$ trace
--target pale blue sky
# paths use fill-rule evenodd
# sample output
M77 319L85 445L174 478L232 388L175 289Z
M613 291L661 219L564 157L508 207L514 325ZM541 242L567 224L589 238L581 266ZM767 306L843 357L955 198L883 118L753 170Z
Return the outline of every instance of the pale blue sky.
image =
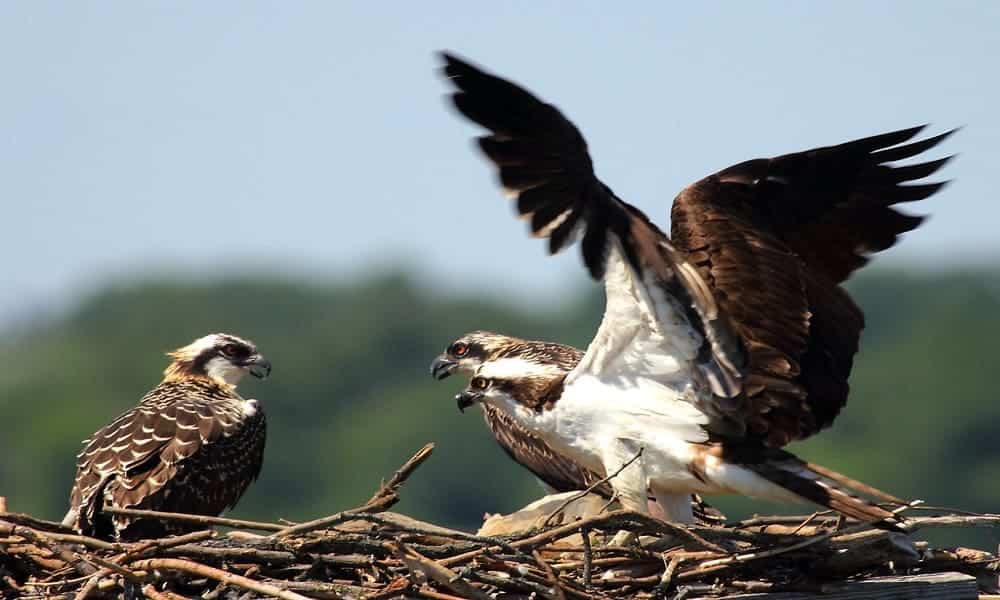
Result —
M523 84L563 109L587 135L600 177L664 226L671 198L685 184L731 163L930 122L934 131L966 125L941 151L962 154L943 174L957 183L916 209L935 217L888 259L940 266L967 259L992 263L999 255L1000 198L991 179L1000 164L1000 2L475 3L33 2L0 3L0 150L4 269L0 315L52 304L105 282L159 269L229 272L265 267L338 277L404 258L436 281L468 288L558 290L584 279L575 251L557 259L545 259L542 243L529 240L468 140L476 131L446 109L434 51L447 48Z

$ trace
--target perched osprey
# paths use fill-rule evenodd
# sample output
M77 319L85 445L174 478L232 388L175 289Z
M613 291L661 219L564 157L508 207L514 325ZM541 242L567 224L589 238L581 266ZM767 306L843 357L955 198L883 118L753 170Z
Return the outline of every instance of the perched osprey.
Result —
M595 176L585 141L575 126L556 109L519 87L445 53L444 73L457 90L451 97L458 112L491 132L478 140L481 150L497 166L501 183L537 237L547 237L552 254L581 236L583 260L593 278L604 280L607 298L604 318L584 357L570 373L533 357L502 352L482 364L457 400L461 408L481 401L501 411L554 448L592 471L614 473L636 456L640 457L611 481L626 507L645 512L647 488L674 521L691 521L690 493L731 493L788 501L810 501L865 521L892 520L892 513L854 495L855 491L891 503L900 500L824 468L804 462L780 448L829 426L848 399L848 379L865 319L840 284L873 253L892 247L901 233L917 228L923 219L898 212L892 205L926 198L941 189L942 183L908 183L934 174L948 159L899 166L892 163L919 155L943 141L951 132L911 142L923 126L774 158L750 160L717 172L689 186L674 200L669 238L639 210L621 200Z
M227 334L211 334L168 354L174 359L165 371L163 381L143 397L138 406L124 413L84 442L84 450L78 455L76 476L70 496L70 508L63 523L86 535L125 541L187 532L199 527L103 514L102 507L145 509L216 516L234 505L260 472L265 442L265 416L257 401L240 397L235 386L246 372L263 379L270 374L271 366L252 342Z
M589 470L567 456L558 452L503 411L487 403L481 403L485 421L498 443L510 458L534 474L550 494L588 489L596 484L592 492L609 499L613 497L613 489L609 483L601 481L604 476ZM480 365L500 355L526 357L551 365L567 374L577 365L585 354L578 349L567 345L538 341L531 341L487 331L478 330L466 334L451 343L431 364L431 375L441 381L455 372L472 377ZM715 522L724 520L724 515L693 494L692 508L694 514L700 521ZM654 503L651 511L655 514L659 511Z
M536 475L551 493L583 490L600 481L603 476L585 468L575 461L555 451L547 444L497 407L483 403L482 408L486 423L499 444L510 457ZM520 356L530 356L564 373L569 373L583 357L583 352L573 347L559 344L529 341L486 331L474 331L455 340L431 365L432 375L437 379L443 379L456 372L471 376L479 366L503 352ZM603 483L593 491L610 499L613 492L609 484Z

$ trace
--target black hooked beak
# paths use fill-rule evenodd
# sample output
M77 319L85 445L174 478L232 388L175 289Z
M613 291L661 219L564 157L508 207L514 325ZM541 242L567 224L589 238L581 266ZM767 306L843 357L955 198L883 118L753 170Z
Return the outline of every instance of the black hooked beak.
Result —
M455 395L455 399L458 408L463 414L465 409L482 400L482 394L468 390L465 390Z
M452 374L458 368L458 362L452 360L443 355L439 356L431 363L430 370L433 377L438 380L443 380Z
M250 374L259 379L265 379L270 375L272 368L271 361L256 353L255 355L251 356L245 364L248 368Z

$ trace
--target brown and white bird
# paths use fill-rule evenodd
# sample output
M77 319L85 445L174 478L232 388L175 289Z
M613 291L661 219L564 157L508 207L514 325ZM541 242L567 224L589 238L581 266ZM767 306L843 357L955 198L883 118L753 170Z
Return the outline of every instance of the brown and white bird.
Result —
M549 493L556 493L587 489L602 480L603 476L583 467L577 462L554 450L545 442L497 407L485 403L481 405L486 424L499 444L510 458L530 471L541 481ZM449 344L446 350L432 362L431 371L433 377L440 380L457 373L471 377L481 365L502 353L533 357L569 374L583 356L583 352L573 347L560 344L525 340L492 332L479 330L468 333ZM610 499L613 491L608 483L602 483L593 491Z
M639 456L611 482L627 508L645 512L647 488L672 520L691 521L690 493L747 495L786 501L810 501L862 520L892 522L893 513L855 494L896 503L898 499L827 469L803 461L781 448L829 426L847 401L850 370L864 323L863 314L840 284L874 253L893 246L899 235L917 227L923 219L898 212L893 205L925 199L941 189L942 183L910 183L936 173L948 158L899 166L942 142L951 132L913 142L923 126L772 158L746 161L705 177L683 190L673 202L670 238L640 211L620 199L596 177L584 137L560 111L522 88L446 53L443 72L455 89L451 99L461 114L489 131L477 143L498 171L501 184L537 237L547 237L551 254L581 238L583 261L593 278L604 280L607 299L604 319L581 361L570 373L529 357L502 353L482 364L458 399L460 407L480 402L493 406L554 448L592 471L612 473Z
M235 386L247 372L260 379L269 376L272 367L251 342L232 335L219 333L206 336L168 354L174 359L165 371L163 381L141 399L140 403L91 436L77 460L77 471L70 497L70 508L63 523L86 535L125 541L181 533L199 528L178 523L105 514L103 507L131 508L216 516L234 505L261 471L266 431L265 415L257 400L240 397Z
M569 457L555 450L541 438L522 426L505 412L487 403L481 403L484 420L497 442L509 457L535 475L549 494L594 489L590 491L610 500L615 492L604 476L588 469ZM431 363L431 375L440 381L454 374L466 375L471 378L479 367L501 355L525 357L553 366L568 374L577 365L584 355L583 351L568 345L523 339L489 331L479 330L465 334L454 341ZM693 513L700 522L715 523L724 521L726 516L694 494L691 499ZM649 511L656 516L662 513L653 500Z

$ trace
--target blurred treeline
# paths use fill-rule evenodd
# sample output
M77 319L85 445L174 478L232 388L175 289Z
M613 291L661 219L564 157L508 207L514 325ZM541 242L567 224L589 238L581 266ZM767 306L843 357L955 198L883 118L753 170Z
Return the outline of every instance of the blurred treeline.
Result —
M406 486L399 511L444 524L474 528L485 512L508 512L537 497L541 490L528 473L507 460L475 412L460 415L451 399L461 381L434 382L427 373L430 360L458 335L476 327L585 346L600 319L604 296L596 285L568 298L539 297L537 311L481 296L445 296L403 275L392 273L340 286L268 276L209 283L168 279L111 287L83 301L63 318L8 335L0 347L0 495L7 496L11 509L53 519L62 518L80 441L132 405L157 382L167 360L163 353L209 332L226 331L253 339L275 365L271 380L241 385L242 394L261 399L269 415L269 439L263 474L231 515L256 519L305 519L350 507L367 499L380 481L426 441L437 441L437 452ZM831 430L792 449L806 457L899 495L974 511L1000 512L1000 410L996 379L1000 372L1000 271L912 276L877 270L855 279L850 288L868 316L868 325L853 375L851 402ZM774 507L714 499L734 517ZM974 542L994 545L999 535L985 533Z

